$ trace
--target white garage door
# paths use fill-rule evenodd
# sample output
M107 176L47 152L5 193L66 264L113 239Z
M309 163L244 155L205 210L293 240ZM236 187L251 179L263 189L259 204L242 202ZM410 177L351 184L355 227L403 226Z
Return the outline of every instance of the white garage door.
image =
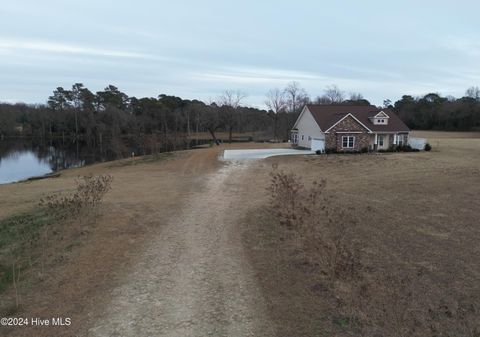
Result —
M311 150L314 151L318 151L324 152L325 148L325 141L322 139L312 139L311 142Z

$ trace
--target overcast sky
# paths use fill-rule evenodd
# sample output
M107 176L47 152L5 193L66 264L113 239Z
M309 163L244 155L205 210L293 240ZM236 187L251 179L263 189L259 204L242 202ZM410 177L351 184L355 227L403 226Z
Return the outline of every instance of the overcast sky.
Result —
M480 1L405 0L399 1L281 1L243 0L166 1L44 0L2 0L0 10L0 101L44 103L55 87L70 88L73 83L80 82L93 91L101 90L110 83L133 97L156 96L161 93L205 100L214 99L225 89L241 90L247 94L247 105L263 107L264 95L270 88L283 87L290 81L296 80L314 97L321 94L327 85L335 84L347 92L360 92L373 103L380 104L387 98L395 101L405 94L419 95L431 92L461 96L467 87L480 84Z

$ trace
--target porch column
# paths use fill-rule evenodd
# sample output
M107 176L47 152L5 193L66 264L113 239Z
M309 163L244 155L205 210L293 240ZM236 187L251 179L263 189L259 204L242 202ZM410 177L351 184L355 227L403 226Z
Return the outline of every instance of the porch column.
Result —
M377 133L375 133L374 141L374 145L378 145L378 142Z
M393 137L393 145L396 145L397 143L397 134L394 134Z

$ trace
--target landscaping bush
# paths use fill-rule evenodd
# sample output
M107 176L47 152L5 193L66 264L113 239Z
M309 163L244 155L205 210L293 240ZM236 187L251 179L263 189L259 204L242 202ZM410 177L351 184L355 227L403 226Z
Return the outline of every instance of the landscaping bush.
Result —
M414 149L409 145L408 144L400 145L392 145L394 144L390 145L388 149L383 150L383 149L377 151L382 153L389 152L416 152L419 150Z
M430 144L428 143L426 143L424 149L426 151L431 151L432 148Z

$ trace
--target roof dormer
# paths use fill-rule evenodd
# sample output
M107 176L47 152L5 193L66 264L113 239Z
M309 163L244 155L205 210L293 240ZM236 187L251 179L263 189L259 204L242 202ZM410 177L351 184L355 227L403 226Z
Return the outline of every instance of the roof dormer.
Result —
M371 118L370 116L370 119L374 125L388 125L388 120L390 117L383 111L381 111Z

